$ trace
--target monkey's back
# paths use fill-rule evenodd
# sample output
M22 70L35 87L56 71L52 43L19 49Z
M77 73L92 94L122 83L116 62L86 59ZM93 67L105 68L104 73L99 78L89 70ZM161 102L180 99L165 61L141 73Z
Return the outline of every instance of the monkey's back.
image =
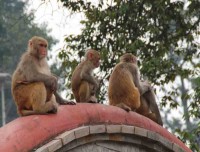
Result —
M84 63L81 63L78 65L77 66L73 72L72 74L71 83L72 91L77 90L79 88L81 81L80 75L83 64Z
M109 82L108 92L109 102L110 105L114 105L118 104L122 102L133 109L135 109L139 107L140 105L140 96L138 88L136 87L133 81L133 77L131 73L128 69L127 67L127 63L120 63L116 65L110 77Z
M19 82L24 80L25 78L25 77L23 73L23 68L19 68L23 66L23 62L22 61L24 60L25 56L27 56L28 53L26 51L21 57L20 61L17 66L15 70L12 75L12 79L11 90L13 95L14 88L17 86L18 82L17 84L18 80Z

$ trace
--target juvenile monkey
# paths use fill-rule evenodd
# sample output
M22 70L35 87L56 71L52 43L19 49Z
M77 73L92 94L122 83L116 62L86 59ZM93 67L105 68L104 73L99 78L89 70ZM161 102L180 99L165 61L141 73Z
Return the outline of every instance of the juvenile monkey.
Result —
M80 63L75 69L72 75L71 83L72 87L72 91L75 98L76 102L81 102L81 103L85 102L89 102L96 103L97 101L95 94L99 84L98 80L93 76L93 70L98 67L99 67L100 63L100 53L93 49L88 49L85 55L85 60Z
M18 113L21 116L23 116L35 114L39 114L56 113L58 105L57 102L61 104L74 104L73 102L69 102L65 100L56 92L57 88L57 79L51 72L46 59L47 53L47 48L48 44L47 40L41 37L34 36L29 40L28 47L27 51L23 54L19 63L16 69L13 74L12 79L12 84L11 88L13 97L17 107Z
M137 64L137 58L133 55L129 53L127 53L120 57L120 63L117 64L114 69L110 77L109 82L108 94L109 100L109 104L112 105L117 106L127 111L135 111L148 117L161 125L162 125L162 121L160 115L160 113L157 106L154 93L150 85L146 82L141 82L140 80L140 76Z

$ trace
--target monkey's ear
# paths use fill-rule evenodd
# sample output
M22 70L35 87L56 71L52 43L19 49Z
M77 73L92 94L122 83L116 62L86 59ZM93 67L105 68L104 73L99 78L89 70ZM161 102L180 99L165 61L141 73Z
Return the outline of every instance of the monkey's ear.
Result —
M33 44L33 43L30 39L29 41L29 46L32 46Z

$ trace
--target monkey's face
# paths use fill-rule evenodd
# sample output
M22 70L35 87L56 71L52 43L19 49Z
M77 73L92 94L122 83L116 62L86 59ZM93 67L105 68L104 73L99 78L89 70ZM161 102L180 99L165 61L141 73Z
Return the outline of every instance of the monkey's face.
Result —
M28 51L29 51L31 55L35 56L36 58L41 59L47 56L47 48L48 44L47 40L41 37L33 36L35 37L32 37L29 41Z
M47 43L46 43L43 41L39 41L37 48L38 52L38 55L40 59L41 59L47 56Z
M93 64L91 65L95 68L99 67L100 63L100 55L97 51L93 50L89 50L91 51L87 53L87 60L88 60Z
M96 55L95 53L92 59L92 62L94 66L94 67L98 68L96 67L99 67L100 63L100 55L97 53Z
M40 43L39 41L38 48L39 58L43 58L47 56L47 44L46 43L41 41Z

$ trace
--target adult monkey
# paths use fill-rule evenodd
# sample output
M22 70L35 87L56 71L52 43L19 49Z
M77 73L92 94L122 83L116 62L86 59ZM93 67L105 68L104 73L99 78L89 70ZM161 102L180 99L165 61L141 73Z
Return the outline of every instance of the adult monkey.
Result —
M146 82L141 82L140 80L140 76L137 64L137 58L133 55L131 53L127 53L120 57L120 63L117 64L114 69L110 77L109 82L108 94L109 100L109 104L112 105L117 106L127 111L135 111L151 119L161 125L163 125L158 107L156 103L155 96L152 87Z
M16 69L13 74L12 79L12 86L11 88L13 97L17 107L18 113L21 117L22 116L37 114L41 114L56 113L58 105L57 102L60 104L75 104L63 99L57 92L57 79L51 72L46 59L47 53L47 48L48 44L47 40L41 37L35 36L29 40L28 47L27 51L23 54L19 63Z
M100 63L100 56L99 52L93 49L88 49L85 55L85 60L80 63L75 69L72 75L71 83L72 87L72 91L75 98L76 102L81 102L81 103L85 102L89 102L96 103L97 101L95 94L99 84L98 80L93 76L93 70L98 67L99 67Z

